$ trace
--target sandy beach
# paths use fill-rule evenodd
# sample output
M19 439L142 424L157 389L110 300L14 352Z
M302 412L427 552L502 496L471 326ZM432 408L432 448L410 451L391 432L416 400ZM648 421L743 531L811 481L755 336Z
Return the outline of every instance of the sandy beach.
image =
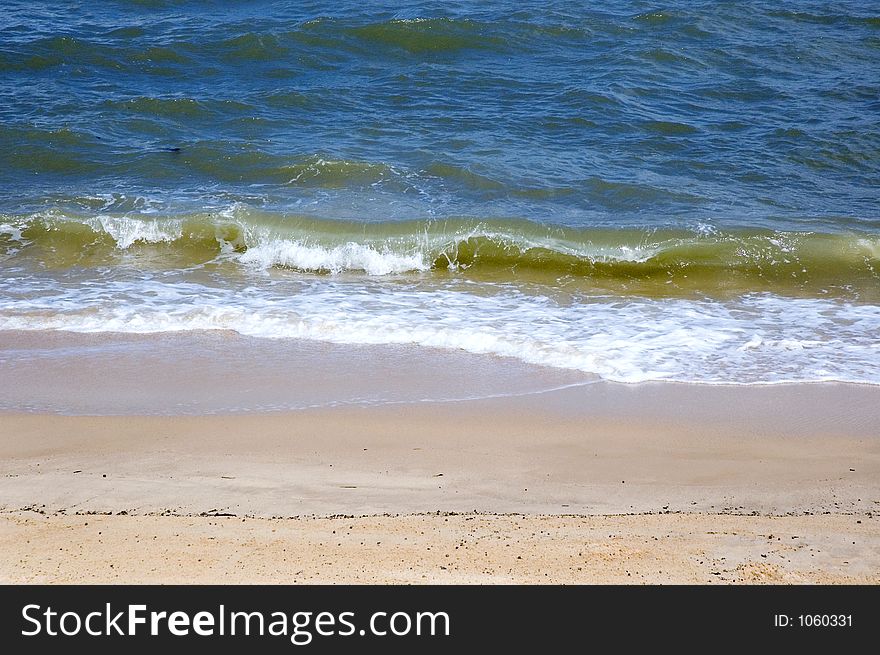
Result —
M880 389L855 385L797 385L734 387L658 384L629 386L604 383L543 393L461 402L430 402L223 416L70 416L8 413L0 416L0 579L10 582L518 582L541 583L734 582L827 583L880 582L880 445L876 432Z
M0 583L274 584L791 584L880 585L880 78L880 10L870 3L412 2L189 3L185 2L49 3L9 0L0 17ZM650 603L642 614L621 603L623 631L592 621L618 643L625 630L681 640L707 627L677 603ZM533 628L546 644L582 639L592 615L575 603L576 620L518 621L507 615L475 634L522 644ZM715 636L794 626L794 609L781 602L760 616L731 613ZM802 630L870 624L851 608L803 606Z
M104 583L405 584L724 584L877 584L880 541L876 522L865 515L813 515L777 517L709 514L653 514L601 516L446 514L281 519L150 515L43 515L32 512L17 512L0 515L0 565L5 583Z

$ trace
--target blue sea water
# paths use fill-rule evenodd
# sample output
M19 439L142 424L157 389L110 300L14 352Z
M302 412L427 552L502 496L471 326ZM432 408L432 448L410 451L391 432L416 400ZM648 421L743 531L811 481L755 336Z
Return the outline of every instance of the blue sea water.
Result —
M412 344L493 354L623 381L762 382L836 380L880 383L880 5L861 2L340 2L1 2L0 7L0 329L156 332L223 328L265 338Z

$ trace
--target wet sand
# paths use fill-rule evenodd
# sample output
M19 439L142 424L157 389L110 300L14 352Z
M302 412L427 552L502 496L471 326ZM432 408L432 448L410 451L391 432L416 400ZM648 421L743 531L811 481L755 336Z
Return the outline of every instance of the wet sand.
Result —
M600 384L523 396L450 403L429 402L230 416L64 416L40 414L0 414L0 578L10 581L255 582L880 582L880 439L876 433L880 388L834 384L761 387L714 387L665 384L631 386Z

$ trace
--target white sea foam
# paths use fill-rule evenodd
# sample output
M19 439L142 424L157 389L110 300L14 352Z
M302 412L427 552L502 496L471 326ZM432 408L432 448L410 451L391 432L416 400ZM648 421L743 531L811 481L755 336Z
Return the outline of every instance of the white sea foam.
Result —
M618 382L665 380L707 383L766 383L833 380L880 384L880 307L822 299L799 299L757 293L728 301L604 297L569 304L504 288L475 295L467 284L445 289L413 289L379 281L328 279L234 288L155 280L117 281L67 288L21 288L0 294L0 329L57 329L77 331L158 332L189 330L232 330L244 335L277 339L307 339L356 344L406 344L512 357L532 364L579 370Z
M135 243L151 243L172 242L182 237L182 225L180 221L150 221L125 217L101 216L92 220L93 230L98 228L112 237L118 247L122 249L128 248Z
M15 225L8 223L0 223L0 235L6 238L7 240L16 244L14 247L10 244L5 247L5 252L0 255L0 259L11 257L18 253L25 244L26 240L23 235L23 227L19 225Z
M398 253L352 242L331 247L313 245L285 239L268 239L249 248L240 258L241 263L267 268L274 266L284 266L305 271L324 271L332 273L339 273L345 271L363 271L370 275L385 275L404 272L429 270L430 264L421 253Z

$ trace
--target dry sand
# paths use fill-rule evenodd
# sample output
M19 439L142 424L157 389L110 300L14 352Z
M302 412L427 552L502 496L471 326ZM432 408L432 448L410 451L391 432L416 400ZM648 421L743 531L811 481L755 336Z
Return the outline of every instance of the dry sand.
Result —
M90 417L0 414L0 579L8 581L263 582L880 582L880 439L876 434L880 389L842 385L752 388L713 388L678 385L598 385L545 394L457 403L415 403L375 407L325 409L262 415L183 417Z
M7 582L120 583L525 583L548 584L608 583L879 583L880 538L877 519L844 515L774 517L673 514L614 516L424 515L283 519L218 517L59 515L17 512L0 516L0 580Z

